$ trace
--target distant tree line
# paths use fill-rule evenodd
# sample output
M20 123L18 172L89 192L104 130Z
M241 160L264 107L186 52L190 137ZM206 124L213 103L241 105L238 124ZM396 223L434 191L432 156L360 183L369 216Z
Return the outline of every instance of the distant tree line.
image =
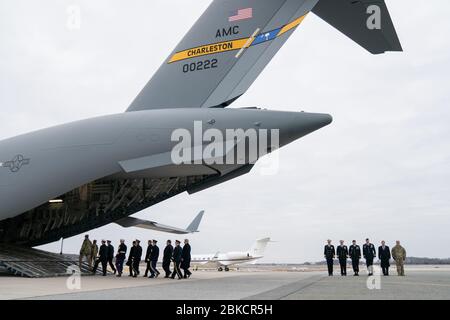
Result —
M443 259L435 258L431 258L413 257L407 257L406 262L406 263L411 264L433 265L439 265L446 264L450 264L450 258Z
M450 258L443 259L437 258L412 257L407 257L406 262L406 264L415 265L450 265ZM326 261L325 260L313 263L309 262L305 262L304 265L326 265ZM334 264L338 265L339 263L336 259ZM375 264L379 264L379 260L378 262L374 262ZM364 259L361 260L364 261Z

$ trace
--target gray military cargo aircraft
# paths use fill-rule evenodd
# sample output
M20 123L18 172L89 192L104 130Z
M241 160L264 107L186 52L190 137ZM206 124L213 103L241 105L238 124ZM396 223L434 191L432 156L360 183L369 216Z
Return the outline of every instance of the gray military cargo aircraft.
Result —
M173 141L172 132L179 127L195 135L195 122L201 122L204 128L213 128L223 132L228 129L254 129L279 130L278 145L270 141L259 156L272 151L331 123L332 119L329 114L271 111L256 108L226 109L246 91L294 31L303 21L309 12L313 12L373 54L402 50L384 0L214 0L128 108L127 112L79 121L37 131L0 141L0 243L27 246L36 246L72 236L114 222L119 222L129 216L183 192L194 193L250 172L254 163L250 161L221 164L207 164L202 160L175 164L170 155L178 141ZM381 16L381 28L370 27L367 22L373 14Z

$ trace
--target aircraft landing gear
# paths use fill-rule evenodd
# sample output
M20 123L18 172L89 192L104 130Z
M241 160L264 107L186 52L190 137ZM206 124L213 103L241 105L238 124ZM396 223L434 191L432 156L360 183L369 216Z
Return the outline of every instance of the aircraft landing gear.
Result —
M229 270L229 268L227 267L225 267L225 271L228 272Z
M221 268L220 266L218 269L219 272L222 272L223 270L222 266Z

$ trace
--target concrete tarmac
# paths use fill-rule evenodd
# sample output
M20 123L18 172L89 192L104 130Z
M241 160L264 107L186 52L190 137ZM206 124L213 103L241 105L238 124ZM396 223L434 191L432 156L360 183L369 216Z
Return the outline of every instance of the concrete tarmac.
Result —
M88 300L114 300L141 299L150 300L167 299L171 300L194 299L204 299L208 300L225 299L277 300L282 299L296 300L351 299L450 299L450 267L410 267L406 269L407 277L396 277L394 267L390 277L376 276L369 279L365 273L358 277L353 277L350 271L348 277L335 276L330 278L322 271L297 272L279 271L232 271L228 272L206 271L194 272L192 278L184 280L135 278L127 277L117 278L113 276L86 276L79 279L65 278L32 279L12 277L0 277L0 299Z

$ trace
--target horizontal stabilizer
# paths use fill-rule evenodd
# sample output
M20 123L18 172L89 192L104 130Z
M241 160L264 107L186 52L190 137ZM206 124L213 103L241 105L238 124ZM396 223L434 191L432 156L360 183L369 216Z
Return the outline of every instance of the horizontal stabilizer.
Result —
M402 47L399 40L388 10L384 0L320 0L317 5L311 11L373 54L380 54L389 51L402 51Z

